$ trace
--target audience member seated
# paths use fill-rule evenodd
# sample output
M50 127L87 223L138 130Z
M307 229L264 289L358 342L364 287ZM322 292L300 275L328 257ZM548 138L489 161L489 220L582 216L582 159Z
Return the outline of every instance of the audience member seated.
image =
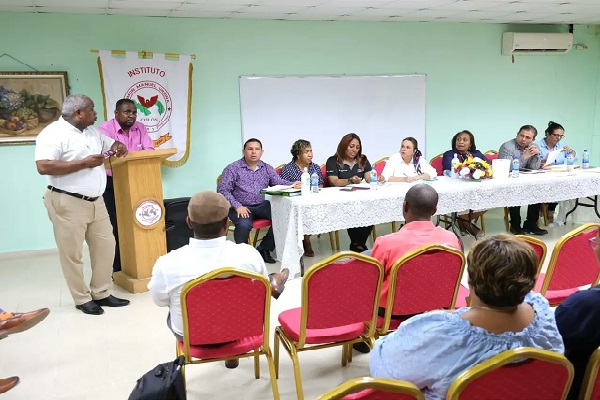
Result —
M533 142L537 134L537 129L531 125L525 125L520 128L516 138L502 144L499 150L499 158L512 160L517 157L520 162L520 169L539 169L541 165L540 150ZM525 234L544 235L549 232L538 227L538 222L541 204L532 204L528 206L527 217L521 228L520 206L513 207L509 207L510 219L510 232L514 234Z
M181 290L186 283L207 273L222 267L233 267L262 274L269 277L272 287L272 294L276 299L284 288L289 272L287 268L278 273L268 275L264 262L259 252L254 248L246 243L235 244L226 240L227 228L227 221L230 208L230 204L222 194L211 192L200 192L191 197L188 208L188 223L194 232L194 238L190 238L190 243L159 258L154 265L151 279L147 287L155 303L162 307L169 307L169 315L166 323L178 340L183 341L183 325L180 298ZM239 360L226 361L227 368L235 368L239 364Z
M364 179L369 183L371 177L370 173L372 167L367 158L362 152L362 145L359 136L354 133L349 133L342 138L338 145L336 153L327 159L326 164L326 173L330 186L345 186L351 184L358 184ZM365 227L351 228L347 230L351 241L350 246L350 251L362 252L367 250L366 242L371 232L373 226L367 226Z
M438 193L432 186L422 183L411 187L406 193L403 205L403 213L406 223L399 231L385 236L378 237L374 244L371 256L377 259L384 267L385 272L380 297L380 315L384 316L388 296L391 267L396 261L409 252L425 245L434 244L441 244L461 250L460 242L455 234L433 224L431 219L437 210L438 198Z
M301 183L286 181L278 175L272 166L260 160L263 154L262 143L257 138L250 138L244 144L242 158L229 165L224 169L216 191L220 193L232 204L229 213L229 218L235 226L234 239L236 243L248 243L248 238L253 226L254 218L271 219L271 210L270 203L260 191L272 185L293 185L299 188ZM270 254L275 248L275 243L271 226L257 249L266 263L276 263Z
M371 353L370 366L372 376L409 381L421 389L427 399L444 399L451 384L463 371L503 351L525 346L554 351L562 353L564 348L552 311L547 300L540 294L531 292L536 281L537 259L534 251L528 244L508 235L499 235L486 238L476 242L467 256L471 306L451 311L436 311L418 315L407 320L394 332L377 340Z
M318 187L323 188L323 178L320 166L312 162L313 156L311 142L301 139L294 142L290 151L293 157L291 162L285 165L281 170L280 177L289 181L301 181L301 176L305 168L311 176L315 172L319 178ZM314 251L313 251L310 239L310 235L304 235L303 245L304 249L304 255L308 257L314 257Z
M436 170L426 161L418 147L418 143L416 139L412 137L407 137L402 140L401 145L400 152L391 155L387 161L382 173L384 180L390 182L412 182L423 179L431 179L437 176Z
M22 313L12 313L0 309L0 339L3 339L10 335L28 330L44 320L49 314L50 310L47 308L38 309L38 310ZM17 385L20 380L18 376L13 376L8 378L0 378L0 394L6 393Z
M555 311L556 323L565 343L565 354L574 367L576 373L567 399L578 399L580 390L586 367L592 352L600 346L600 284L587 290L579 291L569 296ZM600 247L598 243L600 235L590 240L590 244L596 254L597 259L600 266Z
M451 150L446 151L443 155L442 164L443 171L450 171L452 168L452 162L455 153L461 163L470 157L474 158L477 157L486 162L490 162L485 155L476 149L475 139L473 134L467 130L463 130L453 136L451 143ZM462 235L470 234L478 238L483 237L483 232L475 225L470 221L482 216L487 211L478 211L458 215L457 223Z
M563 141L565 134L563 126L555 122L550 121L546 130L545 131L545 137L535 142L540 151L541 165L561 165L565 163L566 155L571 152L575 161L577 157L576 152L568 147ZM554 213L558 203L548 203L547 221L551 223L554 222ZM548 155L551 151L555 151L560 149L560 152L553 163L547 164Z

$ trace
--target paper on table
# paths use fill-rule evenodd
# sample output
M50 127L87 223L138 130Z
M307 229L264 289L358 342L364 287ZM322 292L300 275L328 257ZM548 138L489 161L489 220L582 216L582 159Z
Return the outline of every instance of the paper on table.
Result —
M268 191L281 191L281 190L293 188L294 185L274 185L276 186L271 186L266 188L265 190Z
M558 156L562 151L563 150L561 147L561 149L550 151L546 160L545 165L550 165L554 164L554 163L558 157Z

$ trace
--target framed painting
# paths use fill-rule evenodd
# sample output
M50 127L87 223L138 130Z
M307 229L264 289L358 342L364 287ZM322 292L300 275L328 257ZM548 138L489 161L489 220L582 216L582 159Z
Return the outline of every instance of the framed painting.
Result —
M27 144L34 144L37 136L45 127L60 117L62 104L68 93L68 87L67 72L62 71L54 72L0 72L0 145Z

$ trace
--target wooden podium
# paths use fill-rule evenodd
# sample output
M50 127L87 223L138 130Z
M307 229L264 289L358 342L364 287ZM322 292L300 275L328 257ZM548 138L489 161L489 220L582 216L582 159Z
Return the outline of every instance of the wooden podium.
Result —
M110 157L110 167L112 167L122 270L113 274L114 283L132 293L140 293L148 290L147 285L151 277L153 266L159 256L166 254L165 217L161 173L161 164L163 160L176 153L176 149L166 149L164 150L146 150L129 152L127 156L122 158Z

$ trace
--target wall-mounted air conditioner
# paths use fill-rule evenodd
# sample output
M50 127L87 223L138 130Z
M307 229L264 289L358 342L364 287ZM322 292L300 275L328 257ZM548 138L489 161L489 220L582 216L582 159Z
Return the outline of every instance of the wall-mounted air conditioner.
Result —
M573 42L573 34L569 33L525 33L503 32L502 51L502 55L527 54L560 54L568 52L572 48Z

